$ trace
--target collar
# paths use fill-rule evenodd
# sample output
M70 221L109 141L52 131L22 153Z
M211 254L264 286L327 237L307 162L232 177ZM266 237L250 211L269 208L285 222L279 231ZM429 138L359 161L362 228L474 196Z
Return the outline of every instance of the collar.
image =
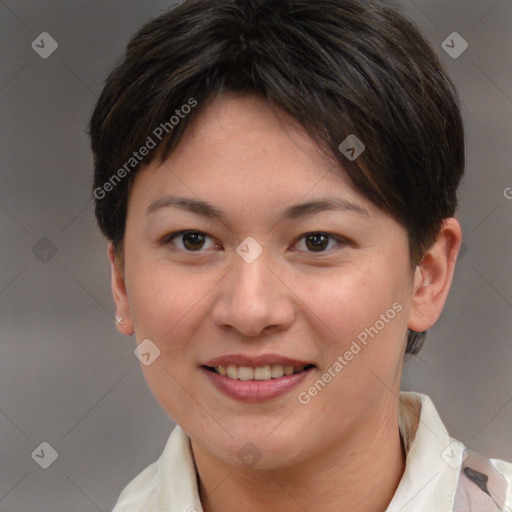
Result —
M399 429L407 454L405 471L386 512L410 512L427 511L432 512L452 510L453 503L464 453L464 445L450 437L431 399L426 395L419 393L402 391L399 395Z

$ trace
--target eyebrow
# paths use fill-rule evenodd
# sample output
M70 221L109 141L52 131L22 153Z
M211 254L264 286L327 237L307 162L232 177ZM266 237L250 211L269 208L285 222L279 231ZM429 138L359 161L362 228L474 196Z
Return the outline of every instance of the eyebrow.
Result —
M324 211L339 210L352 212L369 217L368 211L355 203L351 201L338 197L322 197L313 201L295 204L285 209L281 215L280 221L293 220L320 212ZM146 211L146 215L151 214L163 208L170 207L176 207L196 214L207 218L216 219L224 223L227 217L225 213L217 207L206 201L189 198L166 195L156 200L150 204Z

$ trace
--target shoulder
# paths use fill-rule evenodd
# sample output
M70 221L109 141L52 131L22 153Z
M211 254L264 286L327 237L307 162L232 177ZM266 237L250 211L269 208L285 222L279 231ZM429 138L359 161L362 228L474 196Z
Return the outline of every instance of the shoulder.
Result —
M145 510L148 505L156 498L159 484L158 471L158 461L155 461L135 477L122 491L112 512L137 512Z
M163 507L167 512L187 510L187 506L200 503L197 486L195 468L189 438L177 424L168 439L164 449L158 460L147 467L130 482L122 491L112 512L145 512L160 511Z
M466 448L463 453L463 459L458 480L453 511L472 510L511 510L512 504L512 463L499 459L492 459Z
M478 510L487 512L504 511L512 511L512 463L498 458L494 458L475 452L459 441L451 437L440 417L432 400L425 394L401 391L400 395L399 410L399 427L407 454L407 465L406 470L408 481L421 482L425 474L434 473L438 481L431 485L430 492L422 493L425 510L451 510L458 512L467 512L471 510ZM399 506L391 510L408 510L400 500L403 496L398 496ZM418 500L414 498L414 510L423 510L419 504ZM410 497L407 492L403 500L406 506ZM437 509L432 504L439 504Z

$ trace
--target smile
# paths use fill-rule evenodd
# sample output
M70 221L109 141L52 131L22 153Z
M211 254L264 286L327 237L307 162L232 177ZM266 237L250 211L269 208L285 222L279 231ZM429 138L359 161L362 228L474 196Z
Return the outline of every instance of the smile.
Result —
M220 375L225 376L230 379L237 380L252 381L250 380L263 381L280 378L284 376L288 376L299 373L314 366L311 364L298 366L288 365L274 364L255 367L234 365L210 367L205 366L207 369Z

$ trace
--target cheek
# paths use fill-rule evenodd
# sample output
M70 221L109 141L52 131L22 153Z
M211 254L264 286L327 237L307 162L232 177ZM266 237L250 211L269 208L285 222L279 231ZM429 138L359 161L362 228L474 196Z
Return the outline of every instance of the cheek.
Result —
M319 378L326 377L329 381L319 400L312 401L313 407L319 414L328 409L343 423L345 414L348 418L362 414L399 382L398 373L402 363L403 338L406 327L406 310L401 280L382 272L374 266L351 272L336 281L332 279L323 288L326 293L316 296L312 301L312 308L320 317L324 326L317 345L321 354ZM346 404L351 408L351 413L347 412Z
M352 333L367 326L369 321L374 321L399 299L398 287L375 268L370 267L355 270L339 271L339 272L330 276L326 276L322 280L310 285L304 291L311 307L332 330L342 333Z
M199 267L184 269L176 266L172 267L170 263L163 260L156 260L132 269L132 278L128 292L130 299L130 309L135 328L137 340L148 338L155 341L164 356L176 356L184 351L185 346L197 328L198 323L207 313L209 294L219 278L211 271L199 271ZM184 355L180 354L180 359L183 360Z
M311 310L317 313L322 322L325 339L330 339L329 348L323 354L322 362L327 367L333 364L340 355L348 362L345 373L350 373L354 378L358 378L358 373L362 367L380 368L385 367L393 368L399 359L405 327L406 306L402 274L385 270L384 265L374 264L342 273L323 282L321 288L322 292L314 291L314 287L309 287L311 300L310 304ZM323 349L328 348L323 341Z
M190 271L185 273L176 269L171 270L168 264L152 262L145 266L145 272L134 272L130 290L131 298L130 306L138 343L149 338L160 351L158 357L149 365L140 364L144 376L154 396L170 417L177 421L187 422L182 417L184 410L190 413L191 396L200 396L201 390L197 388L193 378L196 362L191 341L202 318L208 313L205 311L207 287L205 282L206 278L194 277Z

